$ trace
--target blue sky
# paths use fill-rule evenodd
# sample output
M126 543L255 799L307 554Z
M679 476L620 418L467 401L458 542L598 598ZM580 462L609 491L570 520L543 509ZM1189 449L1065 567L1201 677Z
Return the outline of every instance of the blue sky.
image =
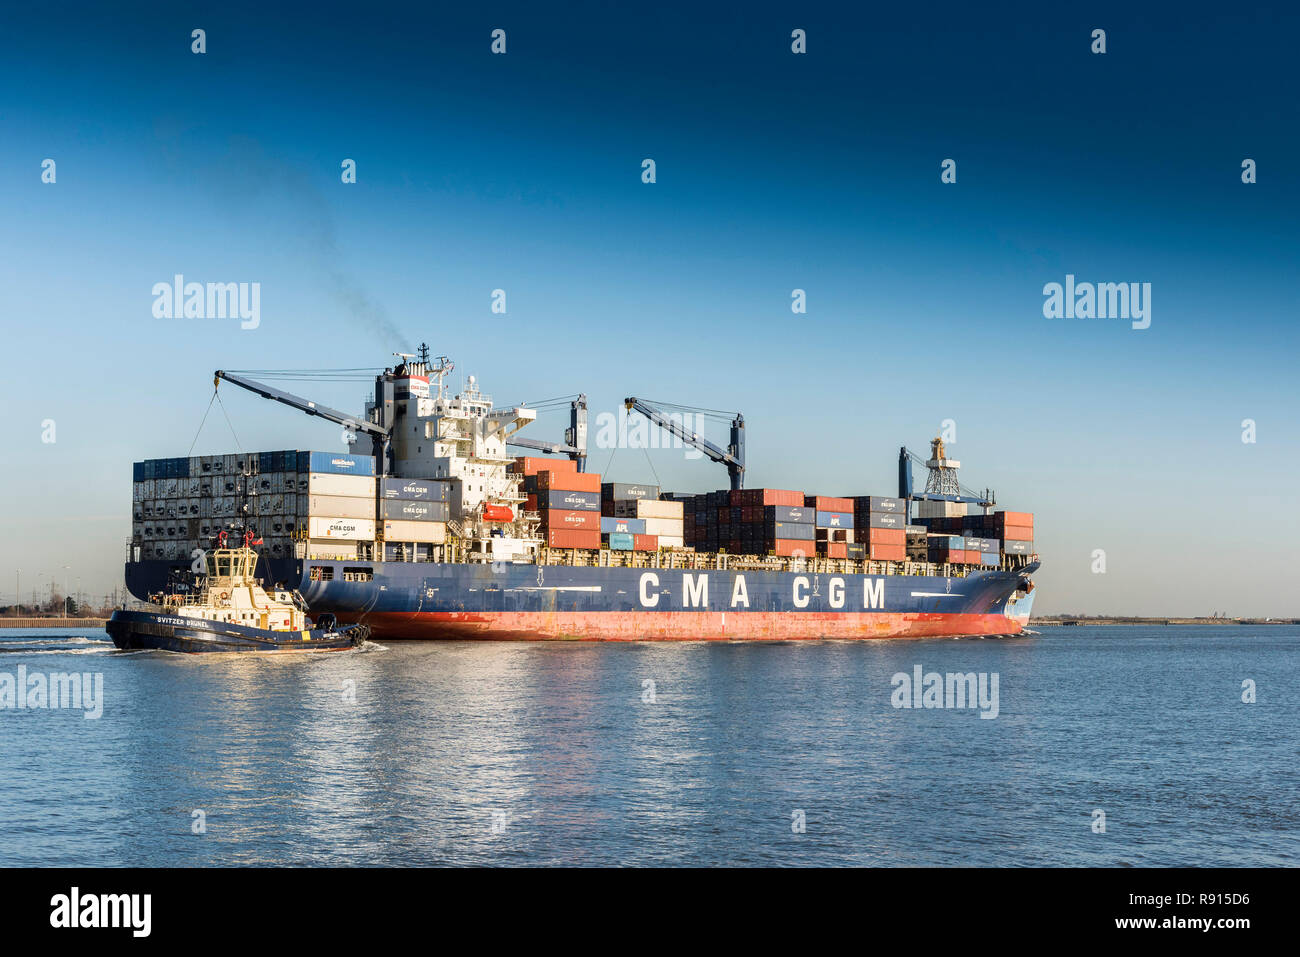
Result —
M118 584L129 529L130 461L186 453L210 398L213 368L384 366L391 352L427 341L503 403L587 391L595 415L630 393L746 413L751 485L892 495L898 445L922 451L942 420L954 418L966 484L995 487L1003 506L1037 513L1042 611L1300 615L1288 573L1300 524L1291 478L1300 468L1294 398L1299 128L1289 47L1300 15L1243 7L1224 13L1111 5L871 10L820 5L512 5L432 14L424 5L273 11L258 4L20 10L0 13L0 277L6 346L0 361L12 459L0 478L6 536L19 545L0 558L0 594L9 599L18 565L28 593L40 573L68 574L99 594ZM259 281L262 325L246 332L229 320L154 319L150 289L179 272L194 281ZM1152 327L1137 332L1120 320L1045 320L1042 287L1070 273L1086 281L1152 283ZM338 448L338 431L225 386L221 392L243 448ZM667 485L696 492L726 484L722 468L656 451L653 468ZM360 412L364 384L313 386L313 398ZM235 451L229 428L214 413L193 453ZM649 479L643 453L620 449L609 466L614 479ZM507 30L507 55L490 55L490 31ZM793 28L807 30L808 54L789 52ZM190 53L192 28L207 30L207 54ZM342 159L357 160L358 183L340 183ZM807 290L808 313L791 314L792 289ZM488 311L495 288L507 291L507 315ZM1107 550L1107 574L1090 573L1093 549ZM1107 54L1088 51L1096 27L1107 30ZM939 182L944 158L957 160L957 183ZM1241 443L1242 419L1257 420L1258 442ZM1240 182L1245 157L1258 162L1258 183ZM57 183L40 182L44 158L57 161ZM657 183L640 182L645 157L657 161ZM40 442L44 419L56 420L57 442ZM557 435L564 423L552 416L536 432Z

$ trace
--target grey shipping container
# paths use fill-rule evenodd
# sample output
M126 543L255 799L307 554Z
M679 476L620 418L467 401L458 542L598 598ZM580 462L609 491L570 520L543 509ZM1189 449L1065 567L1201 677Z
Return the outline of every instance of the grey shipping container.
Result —
M423 479L389 478L380 480L379 496L384 499L397 500L435 501L448 502L448 486L446 482Z
M867 512L902 513L905 508L905 499L899 498L876 496L859 496L853 498L856 513Z
M449 507L447 503L438 501L385 500L380 503L380 519L398 521L402 520L446 522L449 516Z
M658 499L660 495L660 487L656 486L628 483L602 483L600 497L603 499L618 500L639 499L643 498Z

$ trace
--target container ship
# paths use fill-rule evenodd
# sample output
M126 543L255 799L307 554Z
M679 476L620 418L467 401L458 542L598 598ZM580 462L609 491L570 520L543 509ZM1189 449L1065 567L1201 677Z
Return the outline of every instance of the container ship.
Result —
M587 402L583 394L550 401L568 405L570 424L562 441L543 441L520 434L538 418L536 405L496 408L471 375L455 395L445 383L455 364L422 348L375 375L375 392L363 415L349 415L235 372L218 371L214 378L342 426L347 452L288 450L146 460L134 464L132 533L125 571L127 588L138 598L151 601L178 587L224 529L253 529L259 543L257 573L271 587L298 591L313 612L368 626L374 639L785 640L1017 635L1030 619L1036 568L1032 513L997 510L994 493L966 490L939 437L926 458L900 448L897 495L822 495L787 489L745 488L745 419L730 412L730 443L718 446L686 427L679 407L632 397L626 409L728 470L729 488L697 494L666 491L656 486L606 481L587 470ZM913 488L913 466L927 468L924 490Z

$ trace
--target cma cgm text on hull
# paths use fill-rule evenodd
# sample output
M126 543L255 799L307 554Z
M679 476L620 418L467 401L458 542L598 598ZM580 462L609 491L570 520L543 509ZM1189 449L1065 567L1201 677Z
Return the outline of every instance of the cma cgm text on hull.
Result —
M871 495L822 496L781 489L745 489L744 418L735 413L726 446L703 440L646 400L627 399L626 406L727 469L731 488L700 494L668 493L653 485L607 482L586 470L586 397L568 399L570 425L563 442L528 439L519 434L538 414L526 404L497 409L472 378L454 395L443 382L453 364L422 353L378 374L365 415L348 415L231 372L217 375L266 397L342 424L363 443L362 454L286 450L136 462L127 583L138 598L164 591L214 534L237 523L254 529L262 541L259 572L269 580L300 591L313 610L368 624L376 637L691 639L914 636L1018 633L1028 619L1036 560L1031 513L995 511L993 495L963 489L941 439L934 439L928 460L900 449L898 497ZM924 492L911 485L914 462L929 469ZM564 457L517 457L510 446L560 454Z

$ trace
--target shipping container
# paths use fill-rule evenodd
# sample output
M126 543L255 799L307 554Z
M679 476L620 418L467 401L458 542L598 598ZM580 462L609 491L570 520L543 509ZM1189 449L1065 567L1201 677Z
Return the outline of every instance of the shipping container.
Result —
M641 499L646 498L655 500L659 499L661 491L659 486L627 483L603 483L600 490L601 499L618 500Z
M613 517L631 517L647 519L671 519L682 520L684 513L683 503L678 501L669 501L638 499L636 500L614 500L608 503L612 507Z
M996 551L991 552L983 552L980 556L980 563L986 565L998 565L1000 562L1000 553Z
M536 497L537 509L542 510L557 509L601 511L601 498L599 493L592 492L557 490L544 490L538 492Z
M381 498L395 500L436 501L445 502L449 501L449 486L447 482L424 479L384 478L379 480L379 494Z
M995 511L994 518L1000 527L1008 526L1033 527L1033 514L1007 511Z
M376 525L374 519L352 518L309 517L307 521L309 539L374 540Z
M641 520L644 524L644 533L660 536L683 537L684 533L683 523L680 519L660 518L645 518Z
M685 542L683 536L668 536L661 535L648 537L657 537L658 548L681 548L685 546Z
M815 514L815 525L820 528L840 528L849 529L854 527L854 517L852 512L844 512L819 510Z
M600 493L600 476L595 473L562 472L553 470L547 470L536 473L538 491L582 491Z
M587 510L550 509L541 511L542 524L544 529L576 529L591 530L599 534L601 527L601 517L598 513Z
M380 502L380 518L384 520L427 521L446 522L449 518L449 506L446 502L435 501L385 500Z
M1034 531L1032 527L1024 526L1006 526L1001 529L996 537L1004 540L1027 541L1032 541L1034 537Z
M739 489L730 491L728 504L734 506L756 505L767 506L783 505L788 506L805 506L804 495L801 491L773 489Z
M855 504L852 498L806 495L804 502L805 506L819 512L841 512L852 513L855 509Z
M418 542L438 544L446 541L446 524L442 522L426 521L387 520L382 523L384 541Z
M1006 541L1002 543L1002 549L1005 554L1012 555L1029 555L1033 553L1033 543L1030 541Z
M633 550L634 542L634 534L615 532L602 535L602 544L606 545L612 550Z
M838 559L847 558L847 544L840 542L823 542L818 544L817 549L819 554L829 558Z
M633 550L638 551L656 551L658 548L658 541L657 536L644 534L634 534L633 539Z
M561 472L576 472L576 462L571 459L525 456L515 458L512 469L516 473L527 475L534 475L541 471L546 470Z
M796 540L810 542L814 540L815 534L814 526L802 523L765 522L763 526L764 538L770 540L775 539Z
M298 501L307 510L302 514L319 517L375 519L375 504L374 499L337 496L323 496L313 495L301 497ZM269 496L266 505L266 511L260 514L269 515L283 513L283 496Z
M351 543L309 540L305 544L305 557L318 560L349 560L357 558L357 544Z
M848 543L846 548L847 558L855 560L861 560L867 557L867 545L858 543Z
M347 453L337 453L313 451L300 451L297 455L297 472L371 476L375 476L375 461L373 456L354 455Z
M308 473L299 475L295 490L315 495L325 495L376 498L376 479L372 477L326 473Z
M906 518L902 513L879 512L871 512L866 514L867 524L870 528L886 528L902 530L907 526Z
M866 530L867 538L867 544L876 545L906 545L906 536L904 529L871 528Z
M809 540L780 539L772 540L765 550L782 557L804 557L811 556L814 551L814 547Z
M902 561L906 559L906 545L891 545L877 544L868 546L868 553L871 560Z
M598 549L601 543L601 534L598 528L590 530L569 528L550 528L543 532L543 538L546 545L553 548Z
M857 496L852 498L854 504L853 511L863 513L881 512L886 513L904 513L906 509L906 500L901 498L874 496Z

